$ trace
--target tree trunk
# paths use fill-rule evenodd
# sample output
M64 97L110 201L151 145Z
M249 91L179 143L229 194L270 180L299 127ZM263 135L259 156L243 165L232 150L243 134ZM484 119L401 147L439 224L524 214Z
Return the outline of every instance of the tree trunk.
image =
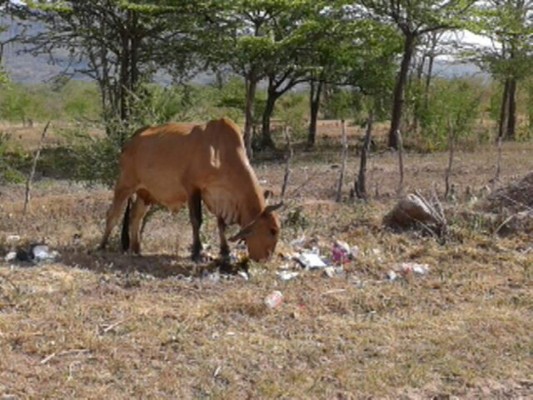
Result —
M405 89L408 77L409 68L415 45L416 36L412 34L406 34L405 38L403 54L400 70L397 77L393 97L393 105L390 130L388 137L388 146L395 149L398 148L397 134L396 133L400 128L404 102L405 100Z
M505 128L507 124L508 112L509 90L509 81L507 78L504 83L504 87L502 97L502 101L500 111L499 125L498 134L498 138L505 138Z
M246 149L247 154L250 160L253 159L253 151L252 147L253 133L253 122L254 106L255 94L257 86L257 82L254 76L250 77L247 77L245 83L246 88L245 113L244 138Z
M323 87L323 83L320 79L319 81L310 81L310 118L307 145L309 148L313 148L316 141L317 123L321 92Z
M507 125L506 133L506 137L511 140L515 140L516 122L516 79L512 78L509 81L508 102Z
M371 138L372 131L373 127L374 115L373 109L370 110L367 121L367 125L365 135L363 147L361 152L361 156L360 165L358 176L355 182L354 190L357 197L358 198L367 200L366 183L366 171L367 157L370 150Z
M432 77L433 67L435 58L434 54L430 54L428 58L428 68L425 82L424 95L424 109L427 110L429 105L429 95Z
M269 78L269 86L267 92L267 98L265 107L262 118L262 137L261 142L262 148L275 148L274 143L272 139L270 127L270 123L271 119L274 109L275 103L280 95L276 91L273 85L271 80Z

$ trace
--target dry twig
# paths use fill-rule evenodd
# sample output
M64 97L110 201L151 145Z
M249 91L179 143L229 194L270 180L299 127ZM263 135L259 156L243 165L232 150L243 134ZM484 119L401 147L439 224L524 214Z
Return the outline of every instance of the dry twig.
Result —
M345 121L343 118L341 122L342 136L342 161L337 188L336 199L337 202L340 202L342 198L342 189L345 171L346 167L346 163L348 151L348 147L346 131Z
M286 159L285 170L282 187L281 194L281 198L283 201L286 191L291 171L290 167L293 156L293 151L289 129L289 127L285 126L284 131L286 141L287 145L287 154Z
M365 134L363 147L361 153L360 166L358 176L355 182L354 189L357 198L363 199L367 199L366 184L366 173L367 157L370 150L371 137L373 125L373 109L369 113L367 121L367 125Z
M499 182L501 170L502 147L502 138L503 137L499 136L497 142L497 161L495 175L492 181L491 190L493 193L494 191L496 186Z
M45 137L51 121L49 120L46 124L41 134L39 144L34 157L31 170L26 183L25 198L23 210L23 214L25 215L27 211L29 204L30 198L31 186L34 176L36 169L37 164L42 148Z
M396 132L398 148L399 171L400 175L400 179L398 187L397 193L399 196L403 193L404 173L403 152L403 145L402 136L400 131L399 128Z
M451 173L454 155L455 147L455 134L454 129L452 123L450 119L448 119L448 131L449 153L448 164L447 168L445 172L445 190L444 199L448 199L450 192L450 181L449 183Z

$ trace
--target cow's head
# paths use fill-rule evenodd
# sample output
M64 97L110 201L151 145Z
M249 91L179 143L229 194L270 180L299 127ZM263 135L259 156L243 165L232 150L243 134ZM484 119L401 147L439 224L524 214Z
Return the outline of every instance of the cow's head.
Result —
M229 240L233 241L244 240L248 249L249 257L255 261L260 261L268 259L274 252L279 236L280 228L281 224L278 216L274 211L282 206L282 203L267 206L261 214Z

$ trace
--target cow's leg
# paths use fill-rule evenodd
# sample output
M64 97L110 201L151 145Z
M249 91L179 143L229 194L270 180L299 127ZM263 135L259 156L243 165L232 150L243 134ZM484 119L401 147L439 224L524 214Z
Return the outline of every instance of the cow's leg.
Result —
M113 229L117 224L121 216L127 200L133 193L131 189L122 187L115 189L114 197L111 205L107 212L106 221L106 225L102 239L99 248L103 250L106 246L110 235Z
M230 252L228 243L225 235L226 225L226 224L223 218L219 217L217 219L219 233L220 245L220 255L223 260L229 260L229 256Z
M130 250L136 254L140 254L141 223L144 217L150 208L150 204L146 203L139 195L133 204L132 209L131 222L129 227L130 243Z
M197 262L201 261L201 254L202 246L200 238L200 229L202 222L201 195L201 191L196 191L189 197L188 202L189 214L193 232L192 259Z

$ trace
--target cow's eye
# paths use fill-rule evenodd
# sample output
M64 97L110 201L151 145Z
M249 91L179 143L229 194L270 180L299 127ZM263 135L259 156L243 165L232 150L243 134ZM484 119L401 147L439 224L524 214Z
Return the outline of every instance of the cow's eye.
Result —
M276 236L278 234L278 230L274 228L273 227L270 231L270 232L272 236Z

